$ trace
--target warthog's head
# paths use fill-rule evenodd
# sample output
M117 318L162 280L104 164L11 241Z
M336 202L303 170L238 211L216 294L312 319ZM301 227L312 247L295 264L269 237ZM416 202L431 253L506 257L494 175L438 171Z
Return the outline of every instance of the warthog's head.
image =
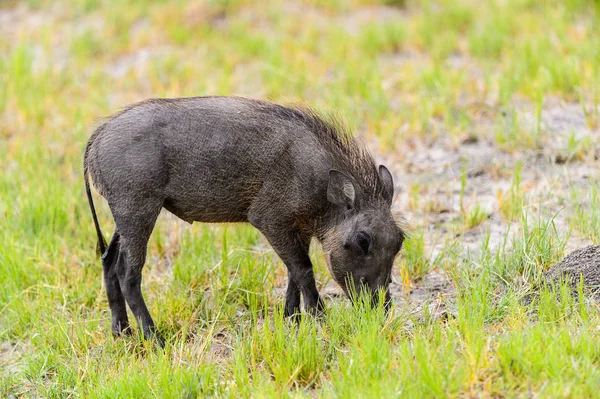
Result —
M392 176L385 166L379 166L379 189L374 196L363 193L352 177L335 170L330 171L330 179L328 189L328 200L337 206L339 214L334 225L330 227L322 239L328 265L335 280L351 299L366 289L372 297L374 305L378 302L379 291L384 291L386 300L385 305L389 308L390 302L389 287L394 260L401 248L405 235L392 215L391 208L394 189Z

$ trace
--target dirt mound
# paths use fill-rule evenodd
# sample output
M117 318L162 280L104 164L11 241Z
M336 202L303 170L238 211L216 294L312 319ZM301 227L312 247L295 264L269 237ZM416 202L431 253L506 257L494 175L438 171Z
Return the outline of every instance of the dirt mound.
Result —
M559 283L563 281L567 281L576 293L580 282L580 278L583 277L583 285L586 291L590 293L596 300L600 300L600 245L591 245L574 251L568 255L560 262L547 271L545 275L547 282L552 283Z

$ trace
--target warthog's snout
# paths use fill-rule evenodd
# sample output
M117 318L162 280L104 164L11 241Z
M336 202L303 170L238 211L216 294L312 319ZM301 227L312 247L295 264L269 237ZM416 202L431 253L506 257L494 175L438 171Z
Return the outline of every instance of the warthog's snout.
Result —
M346 294L355 305L361 301L366 299L370 304L372 308L377 308L383 301L383 306L386 311L389 311L392 303L391 296L389 289L389 278L383 278L370 280L362 278L358 282L354 282L352 277L349 277L346 285L347 289L344 290Z

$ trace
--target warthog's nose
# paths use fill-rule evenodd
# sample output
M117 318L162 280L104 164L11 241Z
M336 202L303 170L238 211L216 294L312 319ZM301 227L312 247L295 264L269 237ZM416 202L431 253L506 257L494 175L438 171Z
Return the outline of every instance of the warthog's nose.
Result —
M386 312L386 313L390 311L392 306L392 301L390 293L388 288L386 291L385 297L384 308Z
M350 288L345 292L355 305L356 304L361 301L360 299L363 294L370 298L370 304L373 308L377 308L380 304L380 297L383 302L383 306L386 312L390 310L392 303L391 296L389 291L388 284L379 285L377 281L372 282L362 277L359 281L350 286Z
M391 308L392 303L390 294L388 288L382 288L384 287L374 290L376 291L371 291L372 299L372 304L373 308L379 307L380 299L384 300L383 301L383 305L386 312L388 312ZM382 290L384 293L383 298L381 298L381 294Z

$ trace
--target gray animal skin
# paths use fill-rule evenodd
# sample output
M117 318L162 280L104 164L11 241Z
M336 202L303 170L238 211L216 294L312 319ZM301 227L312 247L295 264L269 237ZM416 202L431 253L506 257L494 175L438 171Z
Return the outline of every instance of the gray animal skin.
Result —
M326 120L310 109L290 108L262 101L236 97L195 97L174 99L151 99L130 106L106 120L92 134L85 149L84 170L86 190L99 241L98 248L102 256L104 280L112 316L112 332L117 335L130 332L125 303L129 305L145 337L154 337L163 344L142 296L141 279L148 241L162 207L187 222L248 222L262 232L288 269L285 316L299 314L301 293L305 310L314 314L324 309L316 287L312 265L308 254L311 238L315 237L322 243L328 264L334 278L349 296L367 287L376 301L378 289L386 292L386 307L390 303L388 289L394 259L401 248L405 235L392 216L391 209L394 188L391 174L384 165L377 167L372 157L364 147L333 120ZM98 192L107 200L116 224L115 232L107 247L100 230L90 191L88 171Z

